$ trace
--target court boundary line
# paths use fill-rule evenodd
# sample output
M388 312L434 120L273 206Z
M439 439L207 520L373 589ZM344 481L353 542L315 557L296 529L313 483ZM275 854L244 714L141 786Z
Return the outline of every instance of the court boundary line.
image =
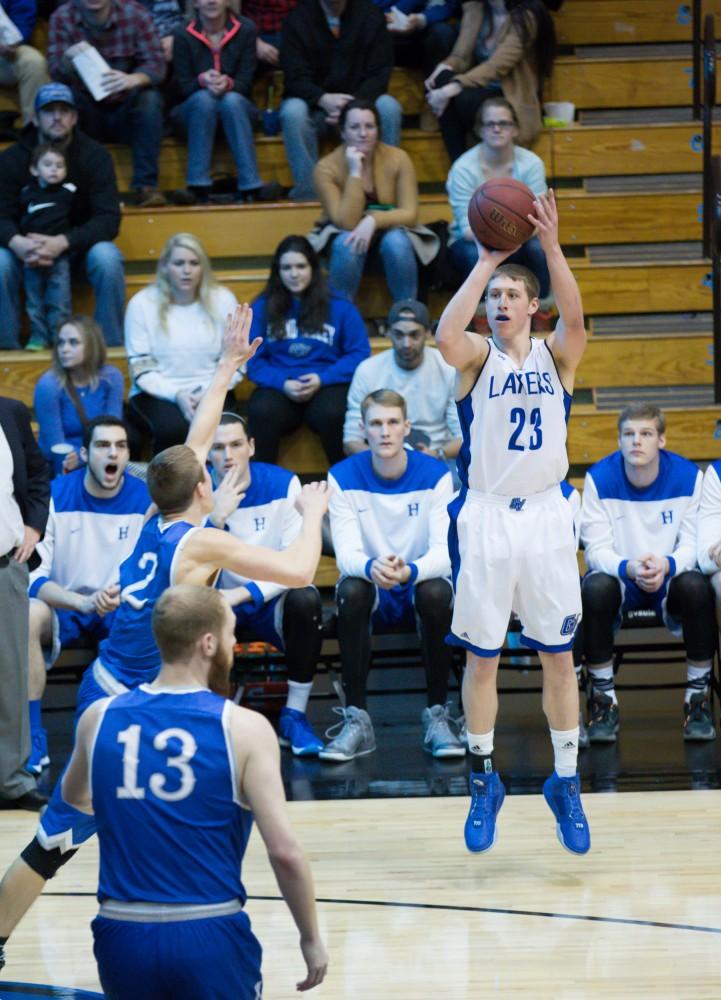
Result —
M721 935L721 927L716 927L632 918L526 910L507 908L474 906L468 905L375 900L353 900L328 897L316 897L316 903L354 906L387 907L430 910L444 912L457 912L531 917L567 920L582 922L593 922L674 930ZM55 897L96 897L94 892L44 892L42 896ZM284 902L283 897L278 895L248 895L248 901L265 901Z

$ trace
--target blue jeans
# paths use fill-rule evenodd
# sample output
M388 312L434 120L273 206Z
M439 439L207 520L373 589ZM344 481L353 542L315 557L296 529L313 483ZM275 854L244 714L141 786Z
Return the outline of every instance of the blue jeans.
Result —
M550 276L544 252L537 237L532 237L517 250L506 262L518 264L524 266L534 273L540 284L539 299L545 299L550 293ZM478 256L475 244L462 238L457 240L450 246L449 251L452 262L458 274L460 282L464 281L477 261Z
M126 99L116 104L97 103L87 92L75 91L75 97L79 114L79 127L87 134L101 142L124 142L131 146L133 165L132 187L137 189L158 187L158 162L164 129L162 97L160 91L154 87L133 90Z
M294 184L290 197L295 200L315 200L317 196L314 188L312 174L318 158L318 138L333 134L336 129L325 122L325 113L319 108L311 109L305 101L299 98L288 98L281 103L280 116L284 142ZM380 140L386 144L396 146L400 145L401 107L397 100L385 93L377 99L375 104L380 120Z
M49 346L52 344L55 334L71 313L70 261L67 253L62 253L50 267L35 268L24 267L23 272L26 302L26 308L30 321L31 338L36 341L40 341Z
M370 252L372 257L376 252L380 257L387 282L393 301L417 297L418 271L416 257L410 240L405 230L394 228L382 233L372 244ZM354 252L343 242L348 233L342 230L334 239L331 247L329 267L329 278L331 286L338 292L351 300L355 298L365 266L367 255Z
M181 121L187 135L188 154L187 158L186 181L188 186L208 187L212 184L211 173L211 162L215 135L219 118L235 162L237 173L237 187L239 191L251 191L262 185L258 174L253 133L253 122L258 113L251 101L237 92L229 92L218 98L205 89L198 89L176 109L175 117Z
M125 281L122 255L113 242L103 241L91 247L83 258L82 254L72 255L71 264L74 271L84 264L83 275L93 288L96 303L95 318L103 330L106 343L110 346L121 346L123 342L123 321L125 302ZM23 264L10 249L0 248L0 349L20 349L20 290L23 274Z

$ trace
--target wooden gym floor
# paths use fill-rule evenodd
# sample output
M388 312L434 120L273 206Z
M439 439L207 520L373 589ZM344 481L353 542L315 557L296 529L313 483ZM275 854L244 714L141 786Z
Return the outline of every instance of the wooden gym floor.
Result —
M585 795L593 842L591 854L577 859L558 845L552 817L540 795L509 796L499 817L499 841L491 853L477 858L466 853L461 836L467 801L459 797L289 803L292 819L313 864L322 926L332 956L328 980L312 996L372 1000L457 1000L485 996L582 1000L586 998L715 999L721 995L721 790ZM96 845L91 843L62 871L12 937L3 980L98 990L88 925L95 911ZM264 946L265 995L273 1000L293 997L302 964L291 919L280 899L259 838L254 832L244 872L250 918ZM33 816L16 812L0 817L0 867L4 868L35 829Z

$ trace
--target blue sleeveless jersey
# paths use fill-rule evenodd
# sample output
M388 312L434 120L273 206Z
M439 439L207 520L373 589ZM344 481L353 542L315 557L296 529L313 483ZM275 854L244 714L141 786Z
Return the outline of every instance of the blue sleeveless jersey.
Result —
M149 520L143 529L132 553L120 566L121 603L115 614L110 634L100 645L99 658L103 666L127 686L134 687L145 681L152 681L160 668L160 658L152 633L151 621L154 605L164 591L174 584L175 559L187 540L197 527L185 521L164 522L158 514Z
M247 898L241 879L241 866L252 825L252 814L239 803L228 721L231 703L206 689L152 692L145 685L110 700L100 722L92 750L90 768L92 796L100 847L99 900L140 901L173 904L207 904Z

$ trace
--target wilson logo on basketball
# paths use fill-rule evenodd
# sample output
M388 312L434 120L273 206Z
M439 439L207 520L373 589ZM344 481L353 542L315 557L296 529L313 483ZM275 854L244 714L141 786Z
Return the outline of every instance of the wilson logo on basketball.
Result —
M518 239L520 244L523 240L523 235L519 229L512 221L508 219L497 209L492 207L489 213L491 220L505 232L511 236Z

